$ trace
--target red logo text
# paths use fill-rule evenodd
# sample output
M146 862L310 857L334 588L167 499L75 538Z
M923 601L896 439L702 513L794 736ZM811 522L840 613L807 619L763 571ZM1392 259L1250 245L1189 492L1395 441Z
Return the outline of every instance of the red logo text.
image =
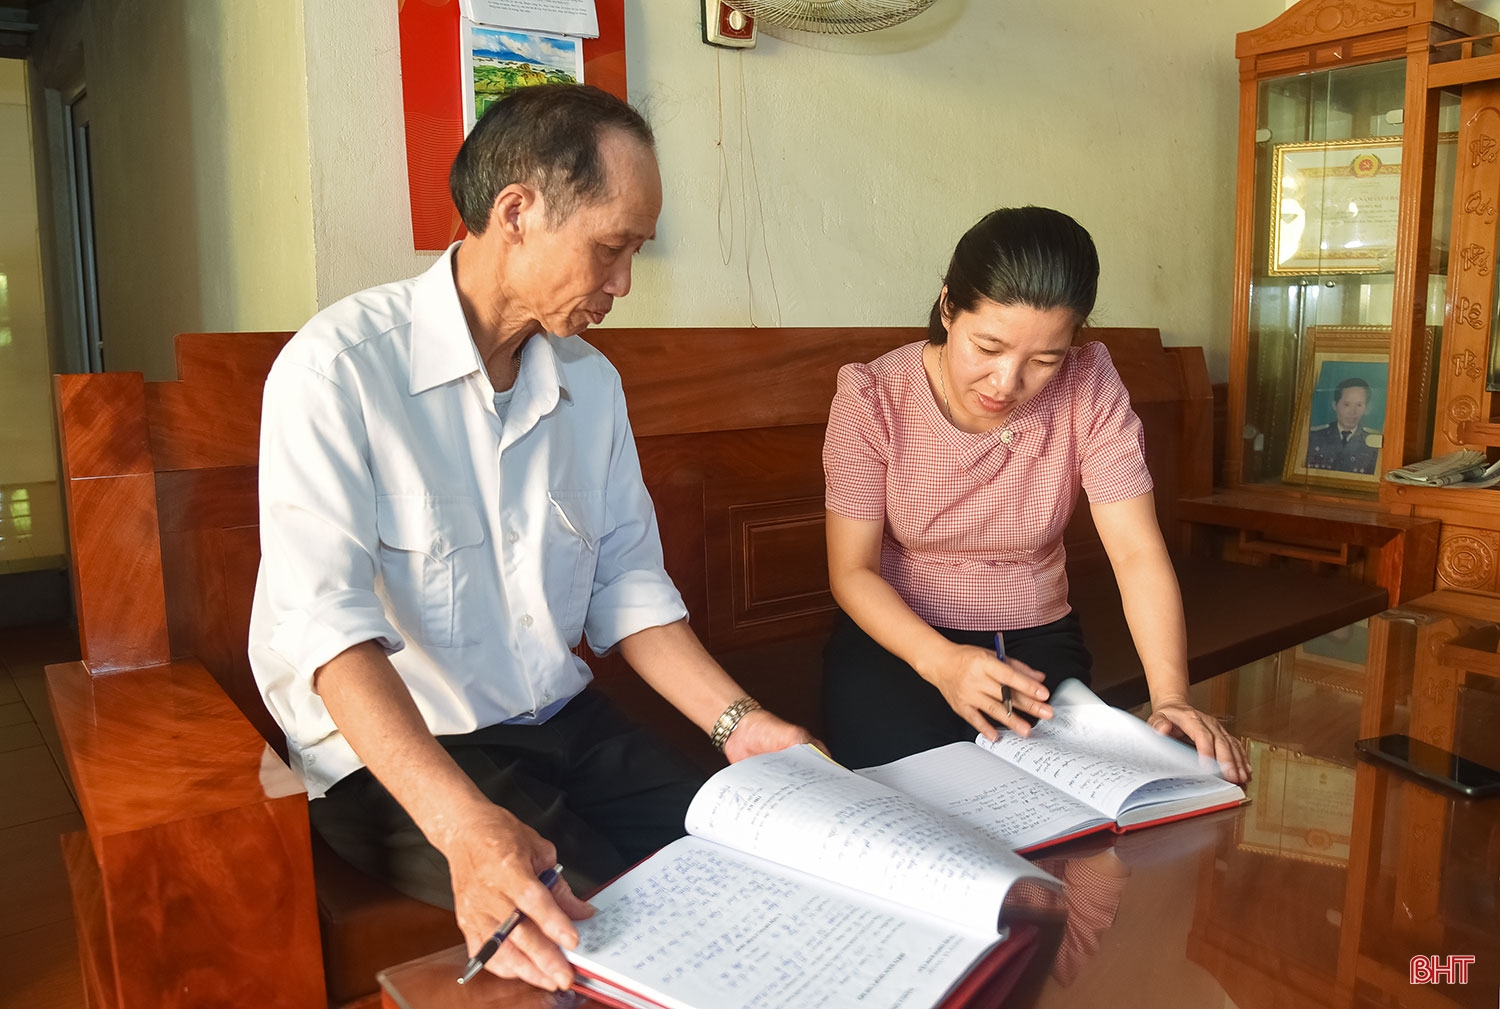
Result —
M1467 984L1469 966L1475 962L1474 955L1452 955L1445 957L1434 955L1417 955L1411 958L1409 969L1409 979L1411 984Z

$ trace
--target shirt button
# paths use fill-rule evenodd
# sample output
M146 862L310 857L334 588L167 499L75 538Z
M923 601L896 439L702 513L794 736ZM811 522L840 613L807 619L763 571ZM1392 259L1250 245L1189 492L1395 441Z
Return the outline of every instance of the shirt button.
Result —
M524 614L520 620L521 625L525 627L529 627L533 625L533 617L529 614Z
M1008 445L1012 443L1014 439L1013 433L1007 428L1002 430L1000 437L1002 442Z
M507 532L506 537L507 542L512 544L517 543L520 537L518 532L512 529Z

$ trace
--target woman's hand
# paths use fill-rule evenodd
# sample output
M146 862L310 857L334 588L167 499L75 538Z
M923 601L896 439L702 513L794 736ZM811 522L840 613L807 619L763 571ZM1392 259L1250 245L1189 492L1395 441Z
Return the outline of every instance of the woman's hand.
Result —
M1153 710L1147 721L1150 726L1163 734L1185 739L1193 744L1200 754L1217 760L1226 780L1243 785L1250 781L1251 769L1243 747L1239 741L1230 735L1214 717L1198 710L1184 699L1171 699L1153 704Z
M923 677L939 689L953 710L987 739L994 740L999 735L992 721L1025 736L1030 734L1030 725L1021 713L1041 719L1052 718L1052 708L1044 703L1049 691L1042 685L1043 674L1016 660L999 660L993 652L975 646L953 645L937 655L927 668L917 670ZM1011 688L1013 713L1006 714L1002 686Z

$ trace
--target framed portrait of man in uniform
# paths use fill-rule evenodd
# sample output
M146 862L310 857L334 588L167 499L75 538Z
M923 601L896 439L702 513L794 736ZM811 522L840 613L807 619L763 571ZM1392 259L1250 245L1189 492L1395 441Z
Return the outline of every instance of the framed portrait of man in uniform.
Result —
M1305 330L1293 424L1283 476L1286 481L1330 486L1375 488L1382 475L1383 432L1387 406L1390 330L1383 327L1339 327L1313 326Z

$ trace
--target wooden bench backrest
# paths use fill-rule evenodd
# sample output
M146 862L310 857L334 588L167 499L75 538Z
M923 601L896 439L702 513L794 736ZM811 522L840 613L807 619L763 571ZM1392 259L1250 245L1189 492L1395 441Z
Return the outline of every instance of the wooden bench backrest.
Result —
M289 333L188 334L177 338L178 381L146 383L139 374L67 375L55 380L83 657L94 673L147 666L188 654L201 660L266 739L281 748L282 736L262 704L245 653L258 557L256 475L261 391L265 376ZM658 511L668 569L684 594L699 634L713 653L823 632L832 613L823 540L822 436L838 368L923 337L917 328L655 329L597 331L588 337L620 369L645 476ZM1090 330L1109 347L1143 420L1163 528L1173 529L1176 499L1210 491L1212 401L1201 348L1162 348L1155 329ZM1071 567L1100 559L1085 508L1068 534Z

